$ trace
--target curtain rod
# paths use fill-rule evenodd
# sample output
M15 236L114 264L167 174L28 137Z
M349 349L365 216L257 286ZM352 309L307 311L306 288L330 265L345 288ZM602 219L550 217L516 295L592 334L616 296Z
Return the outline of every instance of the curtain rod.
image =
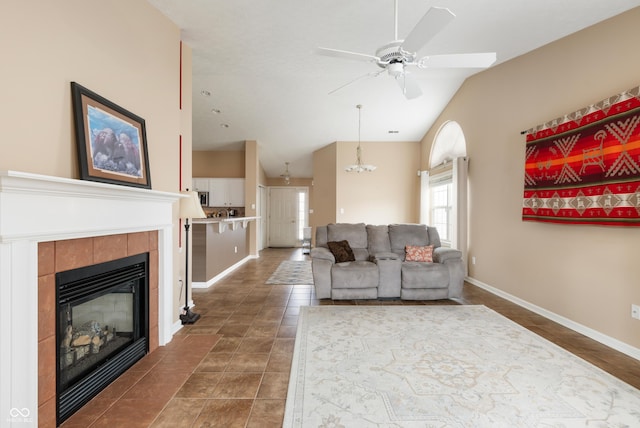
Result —
M582 108L564 116L556 118L552 120L532 128L520 132L520 136L532 132L538 132L567 122L571 120L579 120L583 117L596 111L604 109L633 97L640 98L640 86L638 86L602 100L587 107Z

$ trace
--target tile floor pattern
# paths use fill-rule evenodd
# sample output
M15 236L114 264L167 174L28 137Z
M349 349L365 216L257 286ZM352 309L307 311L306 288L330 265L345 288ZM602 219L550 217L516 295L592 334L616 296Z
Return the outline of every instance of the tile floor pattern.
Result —
M266 285L265 282L283 260L301 260L305 258L300 249L265 249L259 259L251 260L207 290L194 290L195 311L203 316L196 324L183 328L170 343L148 355L61 426L65 428L108 427L261 427L281 427L283 417L297 323L300 306L332 304L354 305L451 304L483 304L634 386L640 389L640 362L472 285L465 284L463 298L454 301L416 302L390 301L342 301L316 300L312 285Z

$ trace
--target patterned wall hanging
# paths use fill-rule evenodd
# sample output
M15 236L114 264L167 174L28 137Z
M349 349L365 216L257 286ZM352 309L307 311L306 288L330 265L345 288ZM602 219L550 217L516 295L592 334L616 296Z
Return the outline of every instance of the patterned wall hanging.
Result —
M526 131L526 152L522 220L575 224L590 224L624 226L640 226L640 86L614 96L593 105Z

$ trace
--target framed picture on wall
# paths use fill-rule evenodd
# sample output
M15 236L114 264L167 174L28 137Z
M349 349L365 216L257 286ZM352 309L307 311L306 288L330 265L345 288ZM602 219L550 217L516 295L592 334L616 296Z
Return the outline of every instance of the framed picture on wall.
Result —
M81 179L100 182L146 188L151 188L145 123L143 119L75 82L71 82L76 138Z

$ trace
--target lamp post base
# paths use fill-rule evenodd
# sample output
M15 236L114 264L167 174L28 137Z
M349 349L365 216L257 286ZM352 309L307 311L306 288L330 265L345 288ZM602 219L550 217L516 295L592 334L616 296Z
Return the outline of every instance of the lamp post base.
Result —
M183 315L182 313L179 317L182 323L182 325L189 324L193 324L198 320L200 319L200 314L195 313L191 311L188 307Z

